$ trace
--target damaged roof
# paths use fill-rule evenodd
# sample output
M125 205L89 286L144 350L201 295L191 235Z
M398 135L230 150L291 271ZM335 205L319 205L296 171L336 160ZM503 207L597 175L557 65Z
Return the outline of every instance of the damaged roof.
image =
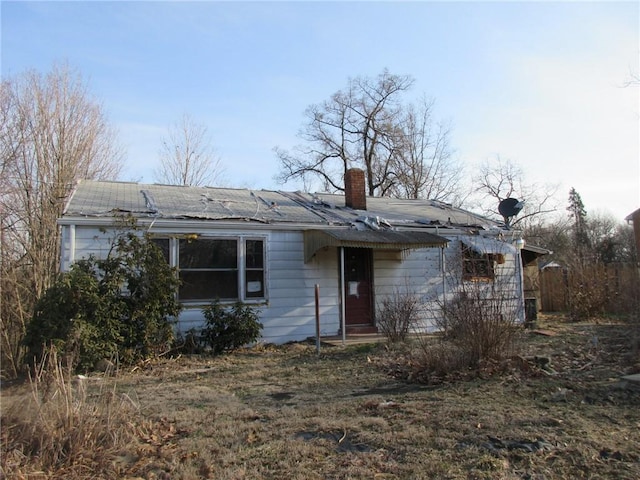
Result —
M280 222L313 223L323 223L321 218L307 209L303 208L295 201L273 191L221 188L179 186L122 182L89 181L83 180L76 186L62 216L101 217L108 217L118 213L129 213L136 217L150 217L167 219L236 220L252 220L265 223Z
M420 226L467 226L483 228L490 228L498 225L498 223L482 216L440 201L421 199L401 199L385 197L367 197L367 211L347 209L353 218L364 215L371 216L379 216L395 226L407 225ZM322 204L330 208L344 208L344 195L318 193L316 194L301 194L309 201Z
M501 224L486 218L441 202L429 200L408 200L388 198L367 197L367 210L355 210L345 206L344 195L319 193L315 194L296 192L223 188L176 186L138 183L83 180L78 183L70 198L63 214L63 218L78 217L110 217L119 213L129 213L138 218L186 219L205 220L241 220L272 224L341 225L351 225L358 222L381 222L394 227L468 227L484 229L500 228Z

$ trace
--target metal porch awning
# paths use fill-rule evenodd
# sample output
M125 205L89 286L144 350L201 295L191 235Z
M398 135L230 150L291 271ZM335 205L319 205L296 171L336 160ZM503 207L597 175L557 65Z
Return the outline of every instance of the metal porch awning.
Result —
M539 257L553 253L552 251L544 248L529 244L525 244L525 245L522 251L522 260L524 265L527 266L536 263Z
M325 247L344 247L398 250L402 250L422 248L443 247L449 242L447 238L427 232L417 231L375 230L340 229L326 229L322 230L305 230L304 236L305 262L309 262L318 250Z
M478 236L467 236L459 238L463 245L480 255L497 255L516 254L516 247L510 243L490 238Z

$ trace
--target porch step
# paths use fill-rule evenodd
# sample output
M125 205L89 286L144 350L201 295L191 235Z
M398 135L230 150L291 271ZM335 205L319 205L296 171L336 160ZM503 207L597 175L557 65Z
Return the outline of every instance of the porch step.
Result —
M378 328L373 325L351 325L346 327L346 335L369 334L378 334Z

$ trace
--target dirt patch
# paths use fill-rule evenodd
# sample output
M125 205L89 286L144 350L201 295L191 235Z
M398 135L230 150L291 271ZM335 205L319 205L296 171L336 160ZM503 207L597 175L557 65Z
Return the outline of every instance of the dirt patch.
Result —
M376 395L389 396L394 396L409 393L421 392L429 390L433 390L433 387L426 386L415 383L400 383L397 382L393 383L386 383L363 389L351 392L350 395L354 397L363 397Z
M396 358L406 360L406 352L381 345L325 348L319 357L312 344L249 350L216 358L184 357L149 363L131 372L120 372L112 381L115 394L128 396L137 406L138 415L130 419L138 425L138 441L119 453L116 478L229 479L343 479L352 478L545 479L591 478L640 479L640 392L624 387L619 380L622 375L640 372L630 349L628 326L607 323L574 325L559 322L543 324L539 327L556 335L526 334L522 357L548 357L550 371L510 368L458 381L447 381L435 387L401 381L388 370ZM2 388L2 406L21 401L25 386ZM4 464L4 474L10 478L12 465ZM4 433L12 426L3 424Z

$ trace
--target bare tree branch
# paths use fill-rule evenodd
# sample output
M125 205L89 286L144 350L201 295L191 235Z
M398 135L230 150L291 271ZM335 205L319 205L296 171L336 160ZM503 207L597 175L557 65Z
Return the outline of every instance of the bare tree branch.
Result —
M0 97L0 153L2 157L2 188L0 192L0 216L2 256L1 299L0 318L3 328L22 330L35 300L50 284L58 270L59 240L57 221L74 186L79 179L116 179L122 166L122 152L115 142L115 132L108 124L101 104L92 99L80 74L65 64L56 64L47 75L31 71L3 80ZM3 352L18 352L14 345L3 345ZM3 335L3 343L15 337Z
M224 170L220 158L216 156L214 148L206 126L195 122L189 115L185 114L179 122L169 127L168 134L162 141L162 146L159 153L160 161L159 169L154 170L154 177L158 182L175 185L196 186L208 185L212 186L220 184L223 180Z
M434 100L423 98L420 106L409 105L404 112L403 131L404 143L395 159L394 168L398 175L398 181L393 196L408 198L427 198L447 202L452 202L464 195L461 183L462 179L463 167L453 159L453 151L450 145L450 126L442 123L434 124L433 118L433 110Z
M410 77L393 75L385 71L374 79L359 77L349 81L346 89L337 92L322 104L310 106L305 113L307 121L298 136L309 146L294 148L292 152L279 148L273 149L282 164L278 179L283 182L297 178L307 180L316 179L336 191L344 191L344 175L347 169L354 167L362 168L365 172L369 196L385 194L393 182L391 175L392 160L396 157L400 141L398 125L401 111L400 95L411 87L413 81Z
M521 228L526 228L534 218L555 212L559 208L555 196L559 186L551 184L542 185L525 181L524 174L520 166L510 160L504 160L497 156L491 160L487 160L481 165L473 179L478 200L477 201L484 214L491 217L502 218L498 210L499 203L508 198L515 198L524 202L524 207L518 216L511 221L511 226L517 226Z
M450 125L436 124L432 118L433 101L424 99L419 107L402 103L401 96L413 86L412 77L393 75L386 70L374 78L358 77L349 81L346 89L337 92L322 104L310 106L305 113L307 121L298 136L306 143L290 151L277 147L274 150L282 165L277 180L285 182L291 179L301 179L306 183L317 179L324 187L334 191L344 191L344 174L349 168L357 167L365 171L367 193L371 196L392 196L406 198L431 198L443 201L458 201L465 196L461 187L462 167L452 157L453 151L450 146Z

